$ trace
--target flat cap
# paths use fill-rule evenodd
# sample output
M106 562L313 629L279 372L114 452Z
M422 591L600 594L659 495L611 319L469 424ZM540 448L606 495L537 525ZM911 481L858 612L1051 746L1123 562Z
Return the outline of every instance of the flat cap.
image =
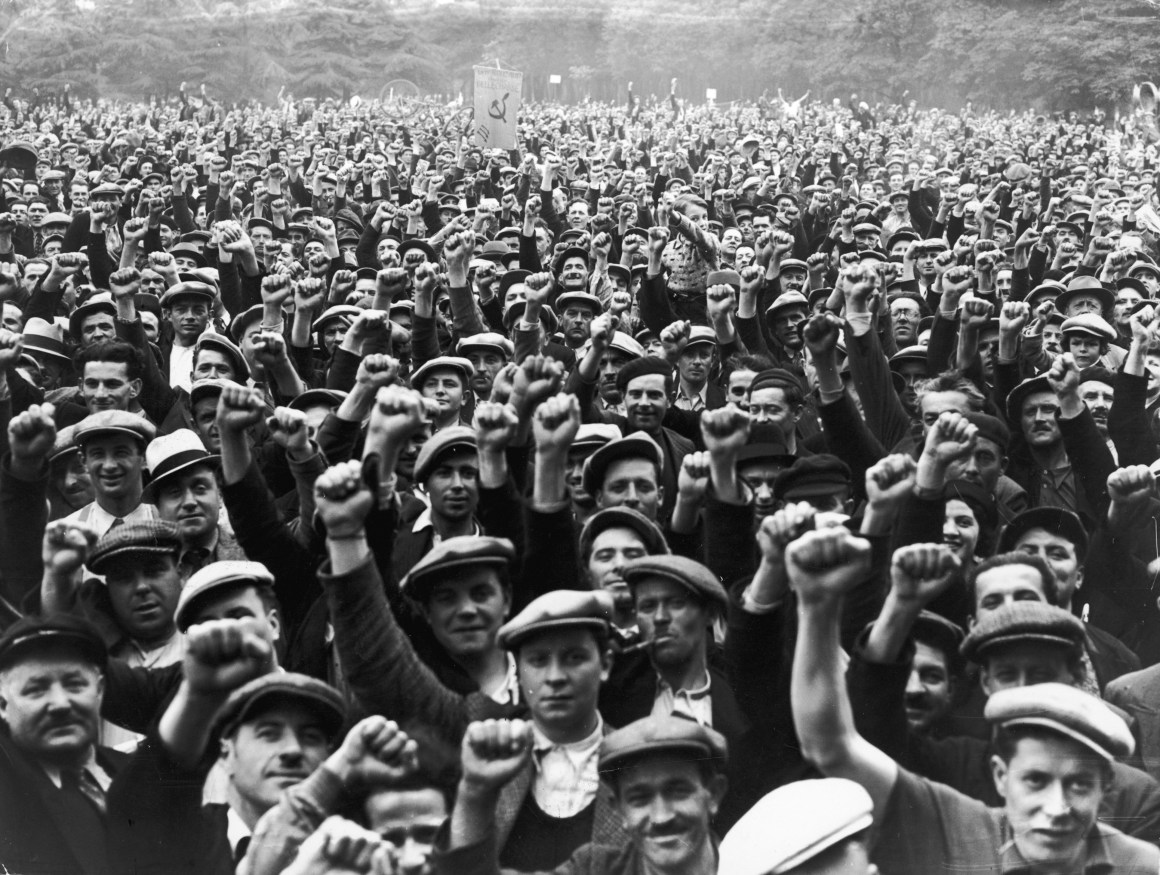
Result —
M178 629L184 633L191 624L193 603L209 593L218 590L248 583L260 586L274 586L274 577L264 564L243 560L223 560L209 563L190 576L180 594L175 612L175 623Z
M599 758L599 769L603 776L614 778L617 771L629 763L642 757L663 754L685 754L696 761L717 760L718 768L723 768L728 758L728 746L725 738L714 729L685 718L666 715L642 718L608 734L602 741Z
M766 314L769 315L781 310L794 307L809 308L809 302L807 298L799 292L795 291L787 291L778 296L770 305L766 310Z
M508 338L496 332L482 332L459 340L455 351L461 355L467 350L476 349L491 350L499 353L509 360L514 356L514 345Z
M488 536L478 536L470 535L444 539L416 563L400 583L400 589L418 601L424 600L430 587L439 580L447 569L468 565L492 565L506 567L516 559L514 545L507 539Z
M580 534L579 543L579 550L581 557L586 557L591 551L593 543L602 532L615 528L628 528L638 534L650 555L670 554L670 550L663 532L657 524L638 511L627 507L613 507L599 510L586 520Z
M351 305L336 305L328 308L312 323L312 331L318 331L334 323L339 322L344 319L354 320L364 311L362 309Z
M1027 532L1037 529L1041 529L1064 538L1074 545L1078 558L1083 562L1088 548L1088 533L1078 515L1065 509L1044 506L1028 509L1016 515L1006 526L1001 533L997 548L998 554L1016 550L1020 540Z
M729 285L739 290L742 282L738 271L726 268L709 272L706 279L706 285L709 286L723 284Z
M738 820L721 843L717 875L780 875L806 863L846 839L868 829L873 821L873 802L868 792L856 782L841 778L823 778L793 782L780 787L764 796Z
M1049 728L1078 742L1109 762L1132 753L1135 746L1134 739L1125 722L1100 699L1075 687L1058 683L1041 683L994 692L986 701L984 716L991 724L1004 727L1027 725Z
M341 390L333 389L317 388L310 389L295 396L287 405L290 409L304 411L312 407L323 407L336 408L340 406L349 394Z
M1117 336L1116 330L1105 320L1099 315L1092 313L1085 313L1065 319L1060 330L1065 334L1071 333L1091 336L1107 342L1115 340Z
M646 556L631 560L625 564L623 575L625 582L632 591L638 583L657 577L672 581L684 587L701 601L712 604L722 612L728 607L728 597L717 576L702 564L684 556L665 554Z
M645 353L644 347L635 339L631 336L624 332L615 331L609 343L609 348L620 352L634 359L644 357Z
M220 352L230 359L237 374L237 382L244 383L250 376L249 366L241 349L226 336L212 331L205 331L198 339L195 345L195 350L199 351L209 349Z
M98 574L103 574L108 561L121 555L145 553L176 556L182 548L181 530L175 523L157 519L122 524L112 529L97 542L86 563L89 569Z
M991 649L1018 642L1037 642L1066 649L1078 655L1083 649L1086 635L1082 623L1068 611L1037 601L1018 601L1005 604L994 610L981 612L976 623L963 642L961 651L964 658L979 663Z
M546 631L567 628L588 628L601 637L609 633L613 604L612 595L602 590L556 590L535 599L518 614L498 629L497 642L501 647L510 650L515 649L530 636Z
M918 361L926 364L928 360L928 347L921 345L910 345L899 350L889 358L889 364L893 370L895 365L907 361Z
M620 429L616 425L609 423L585 423L580 425L579 429L569 448L570 451L592 451L609 442L621 437Z
M194 405L204 398L219 398L225 386L230 385L230 381L219 379L202 379L194 382L191 387L190 394L190 404Z
M77 423L76 440L81 447L89 440L111 434L122 434L131 436L137 439L145 446L156 436L156 429L150 422L140 415L126 411L116 410L106 410L91 414Z
M434 433L423 445L415 461L414 472L415 482L421 483L429 477L444 454L455 448L469 448L476 451L477 443L474 430L466 426L452 426Z
M118 312L116 305L110 294L98 293L89 297L85 303L75 309L69 316L68 321L70 333L76 342L81 340L81 331L83 321L93 314L104 313L116 317Z
M208 304L214 300L217 294L215 289L207 283L192 281L178 283L167 289L160 297L160 302L163 307L170 306L176 299L184 297L190 297L202 300Z
M568 306L586 306L599 316L603 311L603 304L598 296L590 293L580 291L562 292L556 299L554 309L561 314Z
M779 474L774 491L776 500L791 500L832 494L851 487L851 472L849 466L836 456L825 454L799 458L791 467Z
M75 648L95 665L103 669L107 662L107 650L96 628L85 619L67 613L54 613L46 615L27 615L18 620L6 629L0 637L0 670L18 663L26 656L49 648L66 647Z
M593 495L602 488L604 477L609 466L615 461L626 458L642 458L651 461L659 472L664 461L661 447L644 432L635 432L608 442L601 447L586 460L582 473L582 486L589 495Z
M257 711L260 705L271 700L289 700L299 702L315 710L330 736L336 735L345 723L347 715L346 703L338 690L321 681L303 674L275 671L250 681L233 692L219 711L215 720L217 732L223 737L229 737Z
M474 367L468 359L458 356L438 356L427 361L412 374L410 383L412 388L421 390L423 382L432 372L442 369L448 369L456 371L462 376L465 385L474 372Z
M1006 401L1007 417L1010 422L1018 423L1021 419L1022 413L1022 405L1025 399L1032 394L1043 392L1055 393L1045 375L1039 375L1024 380L1011 390Z

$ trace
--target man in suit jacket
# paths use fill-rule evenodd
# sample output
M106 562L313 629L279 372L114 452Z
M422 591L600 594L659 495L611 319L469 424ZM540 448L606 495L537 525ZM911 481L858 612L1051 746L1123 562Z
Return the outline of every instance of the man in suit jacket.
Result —
M107 830L105 793L125 757L97 745L107 655L97 631L80 618L60 614L19 619L0 638L0 714L7 730L0 734L0 869L11 872L98 875L107 873Z
M742 709L711 633L714 622L725 616L729 597L714 573L702 564L680 555L642 555L626 563L621 574L634 599L635 614L646 649L617 655L609 681L601 688L600 711L615 725L624 726L646 717L676 715L715 729L726 738L734 754L757 753L761 745ZM758 797L756 757L737 755L729 774L730 790L715 825L724 834Z
M339 691L320 681L296 673L270 670L273 654L268 627L260 618L210 619L189 628L180 688L112 787L109 796L109 856L112 872L186 872L213 875L233 873L247 850L254 829L263 815L277 804L285 790L309 778L337 747L348 710ZM227 779L226 804L203 804L203 786L214 761L220 759Z

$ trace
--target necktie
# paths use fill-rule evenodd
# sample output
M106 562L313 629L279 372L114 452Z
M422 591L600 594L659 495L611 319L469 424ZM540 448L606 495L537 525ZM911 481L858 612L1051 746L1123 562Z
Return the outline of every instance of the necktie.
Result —
M107 812L107 807L104 791L89 772L84 769L79 770L67 770L62 773L62 789L73 792L79 792L103 817Z
M181 566L186 573L191 574L201 569L205 564L210 555L210 551L204 548L192 548L184 552L181 558Z
M40 255L43 251L42 247L43 245L43 233L39 230L34 231L34 251L36 255Z
M240 839L234 851L234 858L235 866L241 863L248 851L248 848L251 842L251 836L245 836Z

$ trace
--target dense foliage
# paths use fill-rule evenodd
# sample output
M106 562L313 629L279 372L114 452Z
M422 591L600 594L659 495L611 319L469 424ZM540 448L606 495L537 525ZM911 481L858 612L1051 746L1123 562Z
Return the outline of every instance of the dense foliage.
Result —
M700 99L710 86L722 100L772 94L848 97L853 91L872 99L898 100L908 96L927 103L1082 108L1125 101L1133 83L1160 77L1160 9L1150 0L855 0L640 0L627 4L599 0L291 0L6 0L0 8L0 74L7 85L56 89L68 82L80 96L171 94L184 79L242 99L271 98L282 88L297 95L377 95L391 79L410 79L426 92L454 94L470 86L471 65L492 58L525 71L529 98L621 99L630 79L638 92L665 93L670 76L680 76L685 94ZM548 85L552 73L562 76L562 85Z

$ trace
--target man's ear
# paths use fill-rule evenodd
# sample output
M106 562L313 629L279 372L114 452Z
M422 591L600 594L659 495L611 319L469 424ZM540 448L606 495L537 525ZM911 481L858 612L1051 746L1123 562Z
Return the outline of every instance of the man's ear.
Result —
M131 393L131 398L136 399L141 393L143 386L143 381L139 378L134 380L130 381Z
M271 641L276 643L281 637L281 623L279 614L277 609L271 609L267 611L267 619L271 629Z
M984 666L979 675L980 686L984 694L988 696L992 694L991 683L989 673Z
M1082 588L1084 581L1084 569L1082 565L1078 568L1076 578L1075 591L1078 592Z
M728 779L723 775L717 774L708 783L707 788L710 794L711 798L709 806L710 816L715 817L727 790L728 786Z
M993 779L997 793L1003 798L1007 799L1006 786L1006 782L1008 774L1008 765L998 755L992 755L990 762Z
M657 490L658 500L658 505L663 506L665 499L665 491L663 485L658 484Z

